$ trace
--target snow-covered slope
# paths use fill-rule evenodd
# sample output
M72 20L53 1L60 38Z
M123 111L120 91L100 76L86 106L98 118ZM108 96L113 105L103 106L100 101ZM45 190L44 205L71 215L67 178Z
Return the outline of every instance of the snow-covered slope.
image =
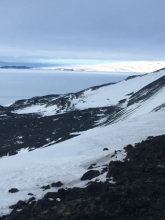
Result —
M118 105L122 100L126 99L126 103L133 98L137 92L146 86L149 86L153 82L159 79L164 79L165 75L165 70L155 73L151 73L128 78L118 83L105 85L97 88L90 88L81 92L73 94L70 94L51 99L45 103L40 103L32 104L28 105L29 101L25 101L18 105L15 102L11 107L15 109L15 113L19 114L30 113L40 113L45 116L49 116L52 115L65 113L69 111L78 110L82 110L92 108L97 108ZM146 91L147 93L147 88Z
M48 184L59 181L63 182L63 188L76 186L83 187L89 182L80 180L81 176L85 173L91 164L97 163L97 169L102 170L104 164L109 162L114 151L120 150L115 159L123 159L125 155L124 147L129 144L134 144L145 139L149 136L153 136L165 134L165 70L136 77L129 77L128 79L115 84L108 84L92 88L73 94L68 94L63 96L53 95L42 97L37 97L27 100L21 100L8 107L0 107L0 113L1 129L0 136L1 140L0 155L0 214L5 214L10 212L9 206L13 205L20 200L27 200L31 197L27 193L33 193L36 199L43 197L45 193L41 187ZM7 191L12 188L18 188L19 192L12 194ZM106 173L102 173L97 179L104 181L106 178ZM59 189L52 187L45 192L52 191L56 191ZM103 151L104 148L108 148L108 151Z

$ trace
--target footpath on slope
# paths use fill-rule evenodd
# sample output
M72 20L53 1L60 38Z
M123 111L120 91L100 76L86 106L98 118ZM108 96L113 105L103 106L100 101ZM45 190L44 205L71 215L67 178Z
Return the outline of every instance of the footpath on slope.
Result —
M35 202L32 196L31 201L27 202L20 201L13 207L13 210L9 216L4 216L0 218L2 220L78 220L76 219L83 220L132 220L136 219L147 220L159 220L164 219L165 213L165 139L165 135L150 138L137 144L135 146L129 145L125 147L127 154L127 156L123 162L119 161L110 161L109 168L107 174L107 182L92 182L85 188L61 189L56 193L47 193L42 200L36 201ZM110 181L108 181L113 177L114 184Z

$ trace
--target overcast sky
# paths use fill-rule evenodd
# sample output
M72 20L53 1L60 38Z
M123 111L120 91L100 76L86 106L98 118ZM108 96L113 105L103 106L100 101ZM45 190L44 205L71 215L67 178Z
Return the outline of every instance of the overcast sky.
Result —
M0 60L10 57L58 58L63 59L67 58L72 59L97 59L120 60L164 60L165 58L165 7L165 0L75 0L0 0Z

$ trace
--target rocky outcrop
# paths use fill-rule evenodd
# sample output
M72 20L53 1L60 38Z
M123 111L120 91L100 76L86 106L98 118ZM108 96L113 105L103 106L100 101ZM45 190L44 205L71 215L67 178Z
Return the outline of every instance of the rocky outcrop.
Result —
M90 180L100 175L100 172L97 170L90 170L86 172L81 178L82 182L84 180Z
M60 181L57 182L53 183L50 185L53 187L60 187L64 184Z

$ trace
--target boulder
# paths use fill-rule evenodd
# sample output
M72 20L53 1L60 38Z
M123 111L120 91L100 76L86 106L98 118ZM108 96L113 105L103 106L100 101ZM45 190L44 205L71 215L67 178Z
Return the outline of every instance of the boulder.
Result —
M81 178L82 182L84 180L90 180L100 175L100 172L97 170L90 170L86 172Z
M12 188L7 192L11 193L15 193L19 191L17 188Z
M28 194L28 195L33 196L35 194L29 193Z
M60 187L64 184L62 182L58 181L59 182L52 183L51 186L54 187Z

